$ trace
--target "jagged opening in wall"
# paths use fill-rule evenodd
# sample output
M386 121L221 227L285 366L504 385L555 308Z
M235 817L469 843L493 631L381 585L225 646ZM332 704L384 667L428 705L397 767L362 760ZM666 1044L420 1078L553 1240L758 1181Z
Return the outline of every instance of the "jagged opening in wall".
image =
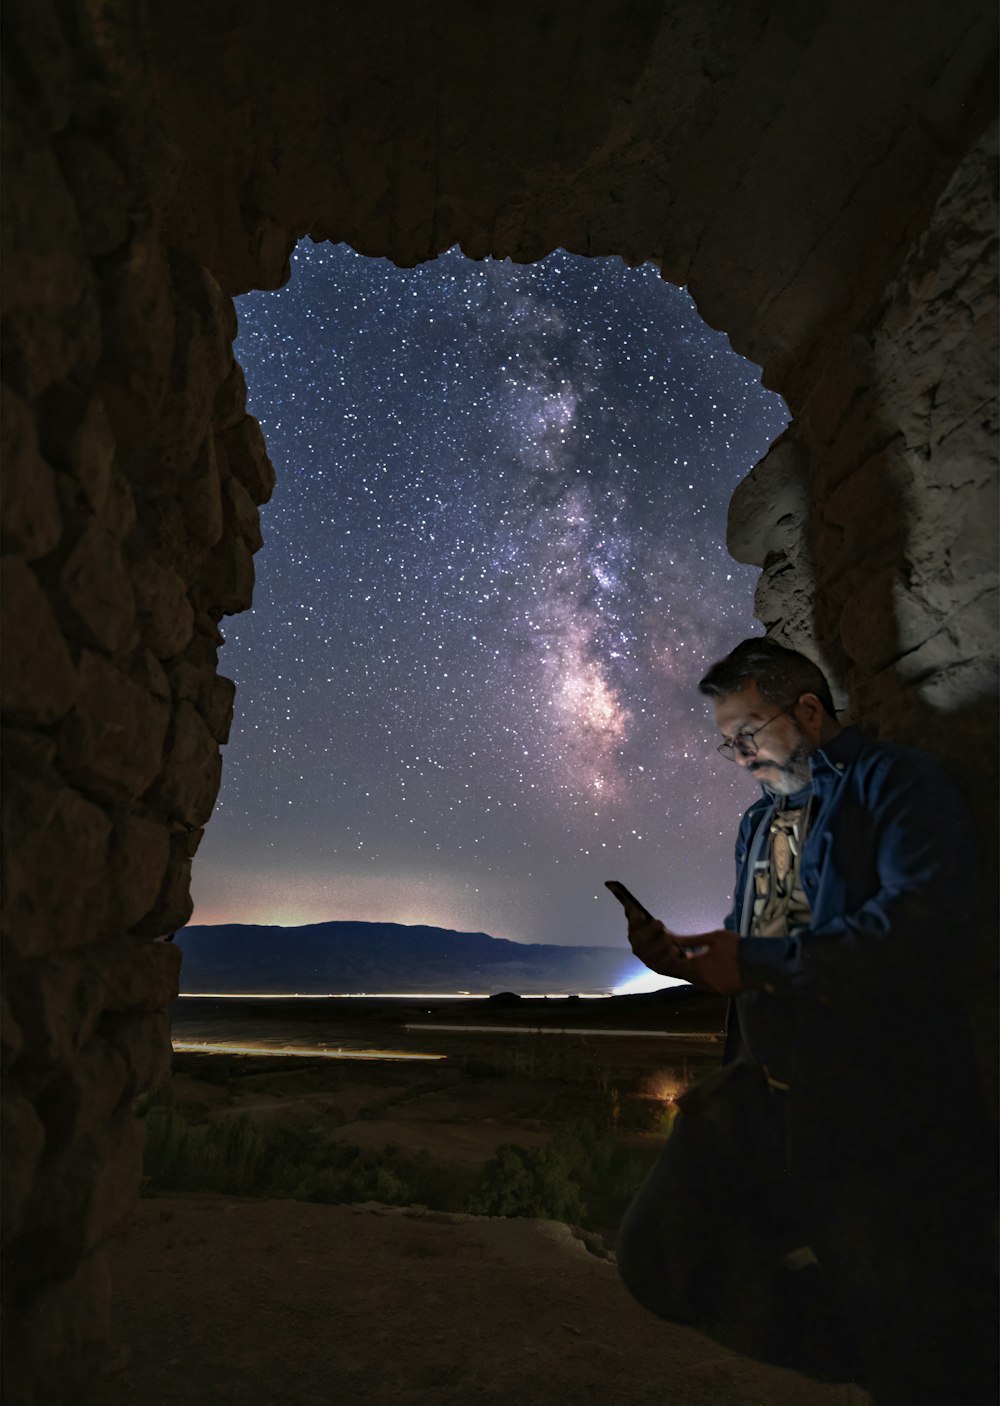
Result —
M783 402L760 386L760 369L732 352L726 337L704 325L687 293L663 281L654 269L557 253L535 266L464 259L457 250L410 271L333 246L300 244L285 290L240 298L236 348L278 477L267 509L253 610L229 623L220 666L238 679L236 716L217 809L194 868L194 923L300 923L339 919L421 923L530 941L616 942L615 914L599 884L609 863L686 926L710 921L729 884L729 832L745 801L737 776L717 762L696 680L713 659L750 631L754 572L729 558L723 541L730 493L788 421ZM183 990L202 990L196 935L190 934ZM662 848L691 857L662 893Z

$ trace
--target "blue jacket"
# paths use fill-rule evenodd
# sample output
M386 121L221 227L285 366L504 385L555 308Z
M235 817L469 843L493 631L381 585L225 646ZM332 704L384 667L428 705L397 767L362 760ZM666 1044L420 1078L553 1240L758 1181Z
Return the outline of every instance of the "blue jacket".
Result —
M970 1040L960 991L963 957L974 945L979 877L976 834L955 784L932 758L913 749L867 740L856 727L848 727L811 757L813 795L819 804L802 852L802 884L810 904L811 922L807 930L786 938L743 937L739 955L745 990L732 1001L726 1060L764 1058L741 1037L740 1022L783 1029L787 1035L790 1137L793 1161L821 1165L869 1114L880 1126L879 1144L912 1144L916 1124L926 1131L927 1100L948 1087L948 1070L956 1083L973 1080ZM767 791L744 815L737 842L735 899L725 927L739 932L753 898L748 878L754 859L761 857L774 800Z

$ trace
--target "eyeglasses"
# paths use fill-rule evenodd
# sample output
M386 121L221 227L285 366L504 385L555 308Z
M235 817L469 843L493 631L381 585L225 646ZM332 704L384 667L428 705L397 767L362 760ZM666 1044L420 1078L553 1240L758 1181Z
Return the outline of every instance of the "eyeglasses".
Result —
M734 738L725 740L722 744L717 747L717 751L729 761L735 762L737 753L744 757L751 757L757 755L758 747L754 740L757 735L778 718L794 711L794 706L785 707L752 731L742 731L737 733Z

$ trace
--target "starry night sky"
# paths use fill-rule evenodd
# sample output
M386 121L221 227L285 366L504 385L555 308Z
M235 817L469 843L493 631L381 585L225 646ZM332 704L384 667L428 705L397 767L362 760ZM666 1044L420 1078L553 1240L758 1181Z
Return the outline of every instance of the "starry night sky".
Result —
M680 932L717 927L729 905L735 825L756 788L718 755L710 708L695 687L706 667L745 635L761 633L750 612L757 570L736 565L724 551L726 506L733 489L788 423L784 402L759 386L759 370L701 322L688 295L645 268L557 253L535 266L470 261L454 251L414 270L304 241L284 290L239 298L238 354L279 480L263 518L254 609L225 621L221 669L239 684L219 801L194 868L195 922L302 922L339 918L424 923L531 941L614 945L625 940L621 911L601 882L616 877Z

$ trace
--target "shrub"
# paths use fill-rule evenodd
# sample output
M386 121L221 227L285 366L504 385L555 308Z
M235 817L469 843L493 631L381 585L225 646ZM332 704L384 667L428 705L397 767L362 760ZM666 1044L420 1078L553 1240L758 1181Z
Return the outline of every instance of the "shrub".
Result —
M400 1205L422 1204L434 1209L455 1208L463 1195L447 1172L426 1150L405 1154L398 1144L386 1144L381 1153L366 1153L354 1146L328 1140L320 1130L286 1123L255 1123L245 1115L225 1115L197 1125L188 1124L169 1101L153 1100L146 1109L145 1194L174 1190L213 1191L234 1195L289 1198L322 1203L349 1203L371 1200ZM549 1218L605 1232L614 1228L657 1153L642 1154L623 1147L613 1134L587 1121L562 1127L547 1146L535 1149L503 1144L485 1167L463 1207L472 1214Z
M332 1203L378 1200L389 1204L419 1203L438 1208L443 1203L441 1171L425 1151L411 1157L388 1147L382 1158L362 1153L357 1147L329 1141L314 1130L284 1123L257 1124L245 1115L219 1118L199 1126L188 1125L170 1105L151 1105L146 1113L147 1139L144 1188L147 1193L170 1190L211 1190L226 1194L277 1197Z
M525 1148L507 1144L498 1148L466 1202L466 1209L473 1214L551 1218L590 1228L614 1226L644 1177L650 1159L621 1147L615 1138L589 1122L578 1122L561 1129L546 1148Z
M473 1214L557 1219L578 1223L584 1212L580 1186L564 1153L553 1145L542 1148L524 1148L512 1145L502 1145L484 1169L479 1183L468 1199L467 1208Z

